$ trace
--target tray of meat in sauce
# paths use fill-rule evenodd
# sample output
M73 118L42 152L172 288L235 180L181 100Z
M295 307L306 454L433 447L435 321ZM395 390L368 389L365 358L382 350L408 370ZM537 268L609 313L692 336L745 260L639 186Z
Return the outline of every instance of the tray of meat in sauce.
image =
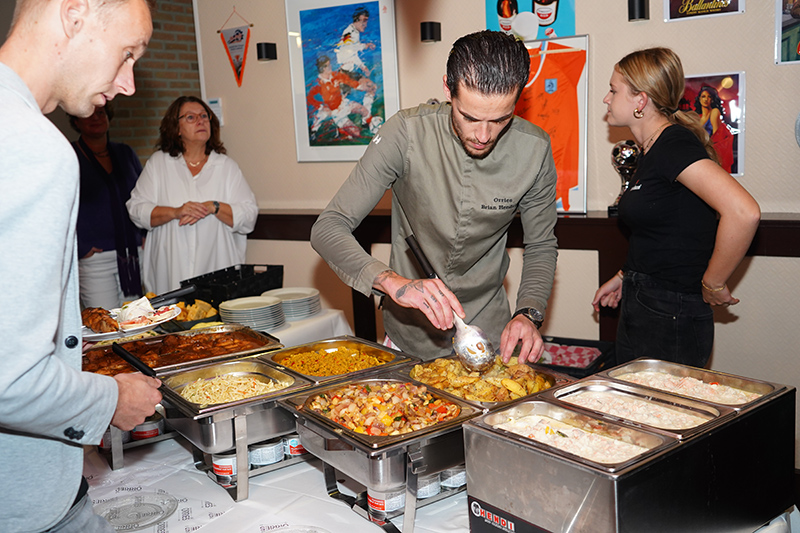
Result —
M149 337L119 344L158 372L183 368L197 364L232 359L282 348L282 344L274 337L240 325L227 324L219 326ZM87 349L83 356L83 370L111 376L121 373L134 372L134 368L113 353L111 345Z

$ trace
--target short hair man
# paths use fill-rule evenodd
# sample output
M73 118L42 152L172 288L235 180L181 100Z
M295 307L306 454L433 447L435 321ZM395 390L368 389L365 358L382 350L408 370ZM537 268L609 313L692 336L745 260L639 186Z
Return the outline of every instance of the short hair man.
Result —
M152 413L160 398L159 381L136 373L110 377L81 372L81 323L78 294L75 228L78 209L79 170L76 154L67 140L44 115L59 106L72 115L87 116L118 94L134 94L133 63L143 54L152 32L151 0L18 0L10 34L0 49L0 121L4 125L0 138L0 193L4 206L0 211L0 249L5 250L0 266L0 338L4 339L0 350L0 456L9 464L24 465L25 474L8 480L0 500L0 522L6 531L54 531L87 532L114 531L105 520L93 514L82 473L84 444L98 444L109 423L128 431Z
M383 306L384 324L389 341L404 351L426 359L451 354L453 312L482 328L507 362L519 343L519 361L539 359L544 347L538 330L552 286L557 254L554 232L556 173L548 137L540 128L514 115L514 106L529 75L529 56L524 44L500 32L483 31L462 37L451 48L443 90L450 103L426 105L400 111L383 125L352 173L312 227L311 244L346 283L367 296L373 290L386 295ZM392 251L389 266L367 254L351 234L390 187L392 191ZM517 312L512 318L503 284L510 260L506 252L507 230L519 210L525 241L522 280L517 298ZM418 267L404 240L413 233L441 279L420 279Z

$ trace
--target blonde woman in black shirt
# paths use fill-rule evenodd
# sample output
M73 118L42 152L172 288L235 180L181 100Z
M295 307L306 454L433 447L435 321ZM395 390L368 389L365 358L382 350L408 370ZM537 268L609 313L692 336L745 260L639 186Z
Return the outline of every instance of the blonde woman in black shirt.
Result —
M759 206L749 193L718 164L717 154L696 114L677 110L684 91L684 76L680 58L666 47L632 52L617 63L611 76L610 89L604 100L609 125L628 127L642 150L637 170L619 204L620 219L629 227L631 234L627 259L622 269L596 291L592 304L597 311L603 306L621 309L617 337L617 363L645 356L701 367L707 364L713 344L713 306L731 306L739 302L730 292L727 281L742 259L751 242L760 218Z

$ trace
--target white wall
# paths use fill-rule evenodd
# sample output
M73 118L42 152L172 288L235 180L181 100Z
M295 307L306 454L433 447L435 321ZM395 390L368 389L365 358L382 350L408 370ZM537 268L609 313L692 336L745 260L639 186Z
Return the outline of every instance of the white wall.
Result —
M618 194L619 180L609 163L610 148L617 140L631 138L630 132L610 129L604 122L605 107L602 103L614 63L629 51L654 45L671 46L682 58L687 76L743 70L746 77L745 128L745 172L740 181L760 203L763 212L800 212L800 151L794 137L794 122L800 108L797 87L800 65L774 65L774 1L749 1L743 14L667 23L661 17L662 2L650 0L651 19L629 23L625 1L576 0L576 33L590 35L587 177L587 195L589 210L604 210ZM231 156L241 165L263 209L322 209L352 168L353 163L300 163L296 162L284 0L196 0L206 97L222 97L226 124L222 135ZM745 261L729 284L742 303L717 313L716 343L711 368L792 385L800 384L800 370L795 362L800 336L795 307L800 291L796 284L800 263L795 259L757 257ZM400 105L407 108L432 97L442 98L442 77L450 44L461 35L484 28L484 0L396 0L396 12ZM597 261L594 252L561 251L545 332L552 335L591 338L598 337L598 324L589 304L597 283ZM251 242L247 260L254 262L279 262L286 265L286 285L317 286L322 291L326 304L343 308L351 315L349 292L305 243ZM253 24L250 55L242 87L237 87L216 30L230 16L235 4L236 11ZM419 42L419 22L431 19L442 23L442 42L427 45ZM265 63L255 61L255 42L277 42L279 60ZM507 283L513 301L519 267L516 261Z

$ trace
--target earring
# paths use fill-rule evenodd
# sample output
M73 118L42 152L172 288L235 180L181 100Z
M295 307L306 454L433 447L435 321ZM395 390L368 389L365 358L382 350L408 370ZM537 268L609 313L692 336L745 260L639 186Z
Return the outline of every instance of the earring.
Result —
M644 117L643 112L636 108L633 113L633 116L638 119L640 119Z

